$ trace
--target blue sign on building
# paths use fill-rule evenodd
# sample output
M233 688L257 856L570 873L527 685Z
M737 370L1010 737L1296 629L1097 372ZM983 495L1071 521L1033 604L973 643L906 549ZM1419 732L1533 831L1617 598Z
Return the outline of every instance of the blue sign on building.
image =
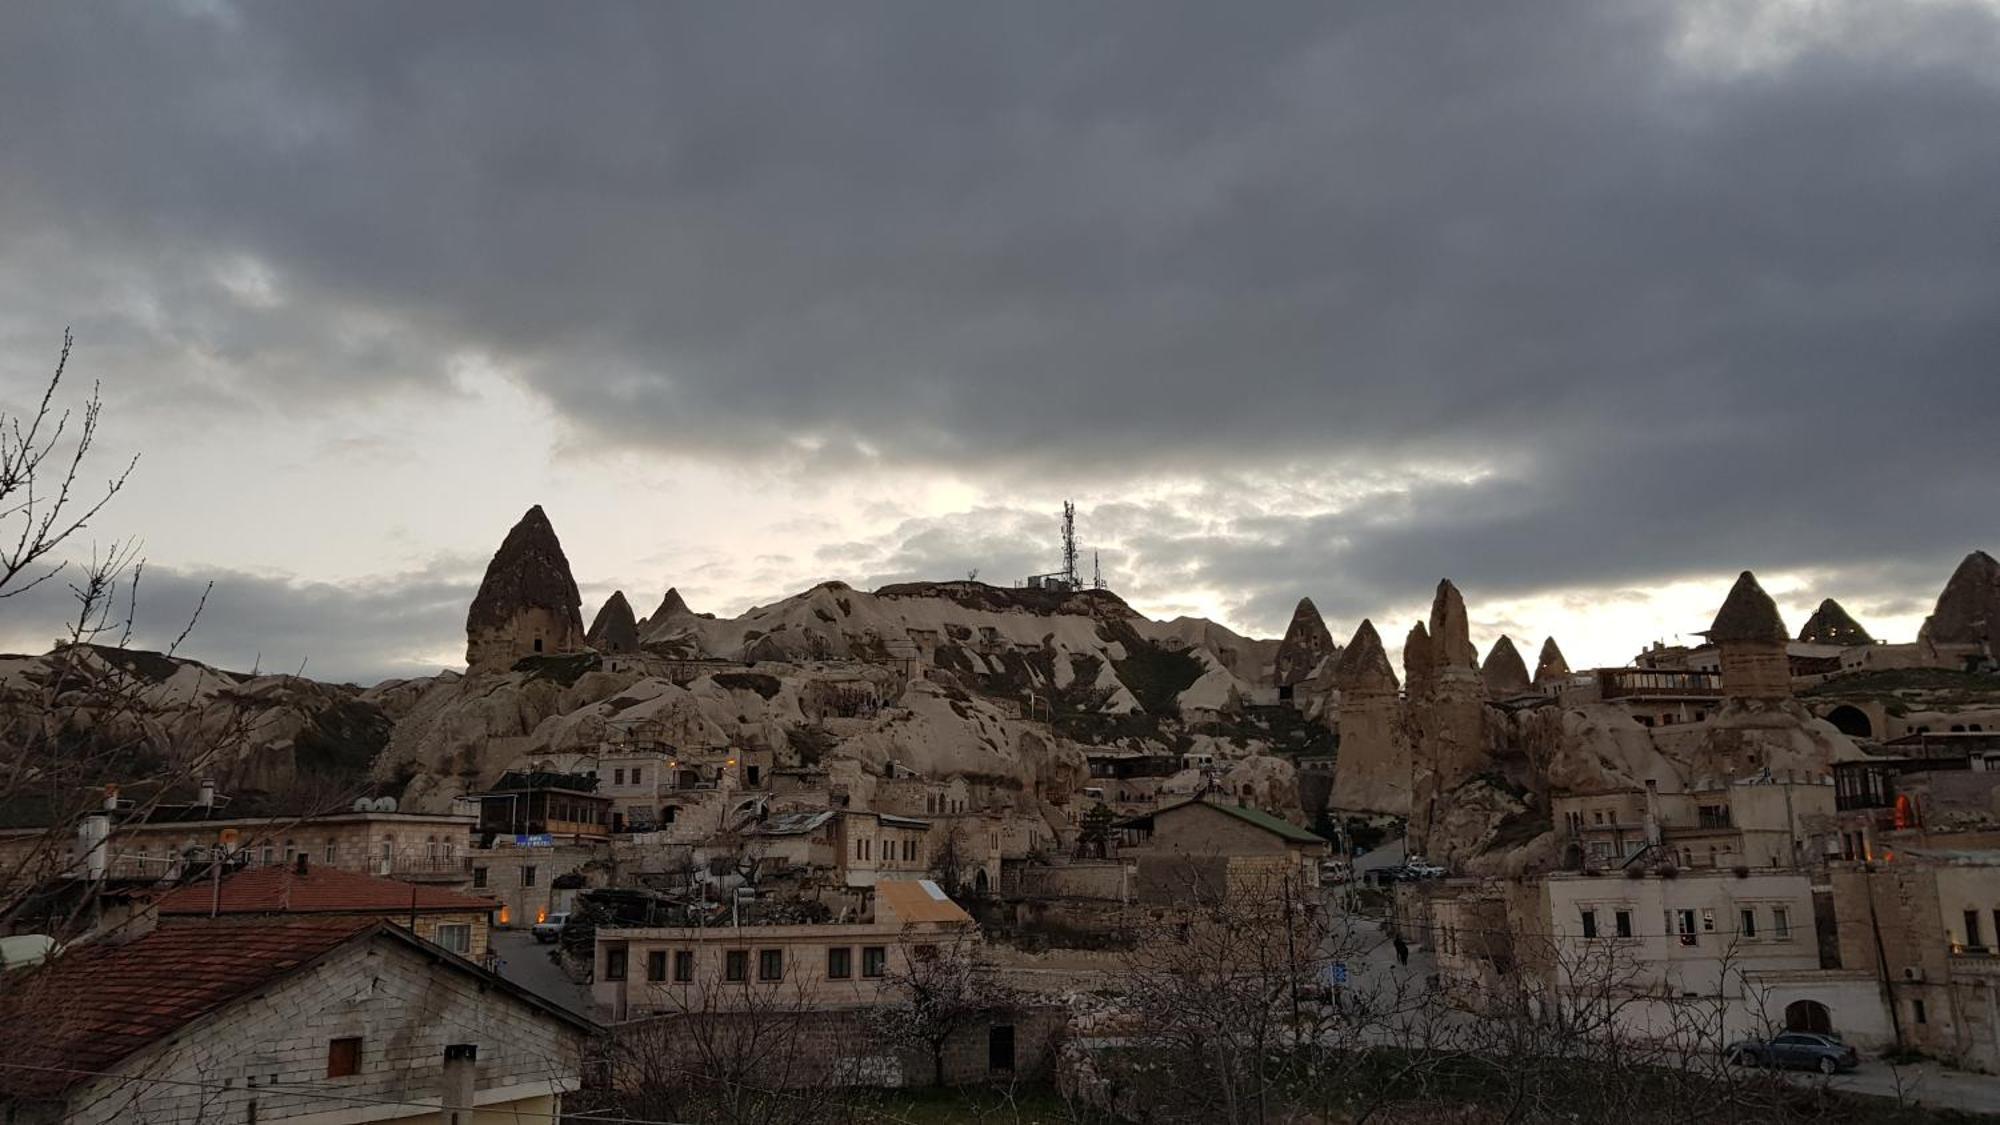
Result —
M536 834L534 835L515 835L514 841L516 847L553 847L553 840L551 835L545 834Z

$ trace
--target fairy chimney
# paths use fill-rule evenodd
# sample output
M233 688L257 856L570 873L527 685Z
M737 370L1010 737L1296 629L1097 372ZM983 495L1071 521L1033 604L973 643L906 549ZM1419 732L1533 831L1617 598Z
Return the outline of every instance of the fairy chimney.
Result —
M1336 809L1407 816L1410 811L1411 765L1396 677L1372 622L1364 619L1334 665L1333 678L1339 693L1338 713L1340 741L1330 805Z
M1541 648L1533 682L1535 687L1547 690L1558 686L1571 675L1571 670L1554 637L1548 637Z
M1824 600L1802 628L1798 637L1801 642L1848 646L1870 645L1874 643L1872 636L1836 601L1831 598Z
M596 614L586 635L586 642L590 647L603 654L624 654L634 652L638 646L638 630L631 606L622 591L615 591Z
M509 532L490 562L467 616L469 670L506 670L522 657L539 654L560 654L581 652L586 640L580 614L580 596L557 536L540 505L531 508Z
M1919 644L1948 661L1972 657L1993 657L1996 639L2000 639L2000 563L1984 551L1973 551L1959 564L1938 597L1934 611L1926 620L1919 633Z
M1792 695L1787 647L1790 637L1775 604L1749 570L1741 573L1706 634L1719 650L1723 691L1726 698L1785 698Z
M1495 699L1503 699L1528 693L1531 685L1525 662L1509 637L1503 634L1493 645L1481 667L1481 673L1488 695Z
M1325 658L1337 652L1333 638L1311 599L1300 598L1289 626L1277 650L1274 665L1275 685L1282 689L1290 688L1308 681Z

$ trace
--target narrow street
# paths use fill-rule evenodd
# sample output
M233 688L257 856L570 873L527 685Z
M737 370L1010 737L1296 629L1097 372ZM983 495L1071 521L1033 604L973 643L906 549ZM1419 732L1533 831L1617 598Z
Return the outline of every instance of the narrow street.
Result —
M549 957L554 945L538 944L527 930L495 930L490 935L490 945L500 958L498 973L508 980L556 1004L592 1019L598 1018L591 1000L588 986L572 982Z

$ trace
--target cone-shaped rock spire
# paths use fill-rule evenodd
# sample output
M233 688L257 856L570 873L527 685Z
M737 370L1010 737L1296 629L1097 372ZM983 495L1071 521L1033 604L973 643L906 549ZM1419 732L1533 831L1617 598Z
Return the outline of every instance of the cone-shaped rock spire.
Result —
M468 665L474 668L504 668L525 655L578 652L584 642L579 593L556 533L540 505L532 507L509 532L491 560L467 615Z
M1760 586L1752 572L1745 570L1739 577L1707 632L1708 639L1717 644L1742 643L1775 643L1782 646L1791 638L1773 600Z
M1405 671L1404 681L1411 697L1416 698L1429 692L1434 685L1436 669L1431 638L1424 623L1420 621L1415 624L1406 636L1403 652Z
M678 617L690 617L695 616L676 588L669 588L659 606L648 619L649 624L655 624Z
M1570 677L1571 671L1554 637L1548 637L1540 651L1534 679L1534 687L1548 687Z
M1488 693L1497 699L1526 692L1530 686L1529 675L1523 659L1509 637L1503 634L1492 646L1482 666L1482 674Z
M637 624L631 607L622 591L615 591L595 615L586 636L587 643L600 653L617 654L634 652L638 646Z
M1432 658L1436 668L1477 668L1477 653L1469 638L1469 624L1462 595L1449 579L1439 581L1428 623Z
M1824 600L1802 628L1798 638L1802 642L1843 645L1868 645L1874 643L1871 635L1837 602L1831 598Z
M1337 651L1333 638L1310 597L1300 599L1285 635L1277 650L1274 667L1276 684L1281 687L1293 686L1308 680L1324 659Z
M1372 690L1395 691L1399 685L1378 633L1370 620L1363 619L1347 647L1341 652L1333 672L1335 685L1342 693Z
M2000 563L1984 551L1976 550L1962 560L1939 595L1934 611L1922 627L1919 639L1934 644L1978 644L1991 641L2000 633Z

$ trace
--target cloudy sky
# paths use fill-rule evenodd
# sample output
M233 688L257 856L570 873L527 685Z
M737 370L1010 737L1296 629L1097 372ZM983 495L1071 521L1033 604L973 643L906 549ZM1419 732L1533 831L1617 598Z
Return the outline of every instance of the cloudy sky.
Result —
M1467 592L1479 639L1557 635L1576 664L1619 662L1645 641L1703 628L1737 569L1757 568L1796 627L1821 596L1838 596L1880 636L1909 640L1956 559L1995 542L2000 409L2000 7L1991 0L1413 4L516 4L40 3L0 14L0 404L18 410L74 327L73 391L102 382L106 452L143 454L134 482L86 535L141 540L149 561L140 640L162 644L207 581L216 587L187 651L219 663L365 680L459 663L464 609L491 548L530 503L546 505L592 612L617 587L644 612L675 584L696 608L732 613L822 579L1012 578L1055 566L1057 510L1071 496L1112 586L1150 615L1198 614L1273 635L1308 593L1343 636L1366 614L1397 639L1447 574ZM0 644L45 646L58 597L0 602Z

